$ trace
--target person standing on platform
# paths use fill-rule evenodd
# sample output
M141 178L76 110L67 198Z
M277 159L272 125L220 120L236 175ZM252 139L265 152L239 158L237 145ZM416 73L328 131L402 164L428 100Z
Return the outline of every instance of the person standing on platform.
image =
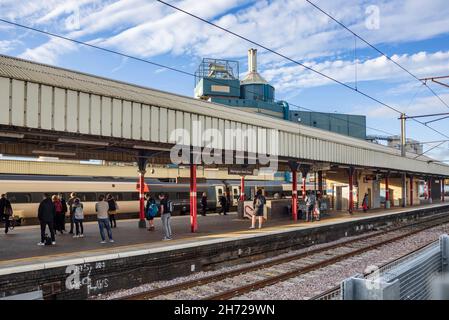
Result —
M146 197L147 203L146 201L145 212L146 218L149 223L148 231L153 231L155 230L154 223L154 218L157 214L158 208L155 200L150 194L146 194L145 199Z
M74 218L74 222L76 229L76 234L72 237L75 238L80 238L84 237L84 231L83 224L84 218L83 205L78 197L73 202L72 209L73 213L72 214Z
M227 188L226 193L226 212L230 212L230 208L233 202L232 203L231 193L229 189L230 188Z
M164 236L163 240L172 240L172 234L170 220L171 215L172 207L171 201L169 201L165 194L161 193L159 195L160 205L160 209L162 224L163 226Z
M368 208L368 193L365 193L362 203L362 206L363 212L367 212Z
M101 239L102 239L101 243L103 244L106 243L105 238L104 229L106 229L108 234L109 242L113 243L114 241L112 237L112 231L108 214L109 209L109 205L107 201L105 201L105 197L104 195L100 195L99 197L99 201L97 202L95 206L95 210L97 213L97 217L100 233Z
M70 197L67 203L69 207L70 218L70 229L69 233L72 234L73 234L74 228L74 217L72 207L75 199L77 198L77 194L74 192L73 191L70 195Z
M10 222L10 218L13 214L12 206L11 205L10 201L7 199L6 194L1 194L0 201L0 221L4 221L5 225L5 234L7 234L9 230Z
M116 228L117 227L116 218L115 220L116 211L118 210L118 206L117 203L111 194L108 194L107 197L107 201L109 206L108 215L109 213L110 224L112 228Z
M255 197L253 201L254 214L251 219L251 225L250 229L255 229L255 225L256 217L258 217L258 228L261 229L262 227L263 220L264 216L264 207L266 203L266 199L263 195L261 189L258 189Z
M202 215L205 216L206 216L207 210L207 196L206 192L203 192L201 200Z
M41 235L41 241L37 244L41 246L45 245L45 241L46 235L45 236L46 227L48 226L50 233L51 237L52 245L56 245L55 238L55 232L54 227L56 215L56 209L54 203L51 198L49 194L45 194L43 200L40 204L38 210L38 218L40 223Z
M310 216L310 221L313 221L313 212L315 207L316 199L314 193L310 192L309 192L306 197L307 214L306 218L306 222L308 222Z
M227 199L225 195L223 194L219 196L219 203L221 207L218 213L221 215L221 213L224 213L222 214L227 215Z
M64 218L65 220L65 215L63 212L63 208L62 203L59 198L58 195L54 195L53 194L52 199L55 209L56 214L55 221L55 230L60 232L61 236L63 233L63 224L62 222Z
M63 231L66 231L65 224L66 215L68 214L68 209L66 200L64 199L64 195L63 193L59 193L58 196L59 200L60 200L62 205L62 209L63 217L61 217L61 227Z

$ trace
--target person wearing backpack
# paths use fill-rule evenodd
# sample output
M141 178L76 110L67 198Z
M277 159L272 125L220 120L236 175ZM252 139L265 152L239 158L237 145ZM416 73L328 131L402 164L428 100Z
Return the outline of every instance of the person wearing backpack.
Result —
M154 198L149 194L147 194L146 197L147 203L146 201L145 212L146 218L149 223L148 231L153 231L155 230L154 223L154 219L157 214L159 209Z
M13 212L11 204L9 200L7 199L6 194L1 194L0 203L0 221L4 220L5 226L5 234L7 234L9 230L10 222L10 218L13 214Z
M264 216L264 207L266 203L266 200L262 193L262 189L258 189L255 197L253 203L254 211L254 215L252 216L250 229L255 229L255 225L256 217L258 217L259 229L263 228L262 227L263 220Z
M116 228L117 226L116 220L115 217L116 211L118 210L118 206L117 203L111 194L108 194L107 196L107 200L109 207L108 213L110 222L111 228Z
M73 214L72 212L72 214L74 218L74 221L76 233L73 237L74 238L82 238L84 237L83 232L84 231L83 224L84 218L83 205L78 197L73 202L72 207Z
M160 206L160 210L163 229L164 233L164 237L163 239L164 241L168 240L172 240L172 233L171 229L170 220L171 214L173 207L172 203L168 199L163 193L159 193Z

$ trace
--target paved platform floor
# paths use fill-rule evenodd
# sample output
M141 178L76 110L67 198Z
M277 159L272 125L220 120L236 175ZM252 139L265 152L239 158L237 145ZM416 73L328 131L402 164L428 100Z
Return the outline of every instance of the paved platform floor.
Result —
M226 216L215 214L209 214L205 217L198 216L199 231L194 234L190 232L190 216L184 216L172 217L173 241L162 241L163 236L160 218L155 219L156 231L150 231L138 228L138 221L134 219L117 221L117 228L113 228L113 236L115 243L101 244L97 222L86 222L85 227L84 238L74 239L70 234L56 235L56 246L36 246L40 239L40 231L38 226L27 226L17 227L7 235L0 231L0 269L59 261L70 259L93 257L108 254L114 254L146 249L161 251L176 249L181 246L211 243L228 239L237 239L293 230L318 227L318 226L397 213L408 210L441 206L442 204L416 206L412 208L392 208L388 210L383 209L371 210L366 213L356 211L352 216L347 213L332 213L320 221L311 223L302 221L295 223L287 217L282 219L266 221L262 229L249 230L250 220L238 219L236 213L231 213Z

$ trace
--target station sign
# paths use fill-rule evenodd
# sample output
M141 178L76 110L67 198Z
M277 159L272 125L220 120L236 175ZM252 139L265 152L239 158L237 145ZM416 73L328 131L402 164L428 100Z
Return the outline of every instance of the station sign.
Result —
M249 168L245 168L241 167L242 168L234 167L228 167L228 174L231 175L255 175L254 169Z
M147 184L145 182L144 187L144 192L147 193L149 192L149 188ZM139 191L140 191L140 183L137 183L136 186L136 190Z

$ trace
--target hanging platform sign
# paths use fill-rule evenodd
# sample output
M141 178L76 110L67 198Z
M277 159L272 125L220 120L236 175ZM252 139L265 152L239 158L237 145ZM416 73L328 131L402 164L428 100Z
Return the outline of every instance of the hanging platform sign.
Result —
M255 170L250 168L236 167L228 167L228 174L231 175L255 175Z

